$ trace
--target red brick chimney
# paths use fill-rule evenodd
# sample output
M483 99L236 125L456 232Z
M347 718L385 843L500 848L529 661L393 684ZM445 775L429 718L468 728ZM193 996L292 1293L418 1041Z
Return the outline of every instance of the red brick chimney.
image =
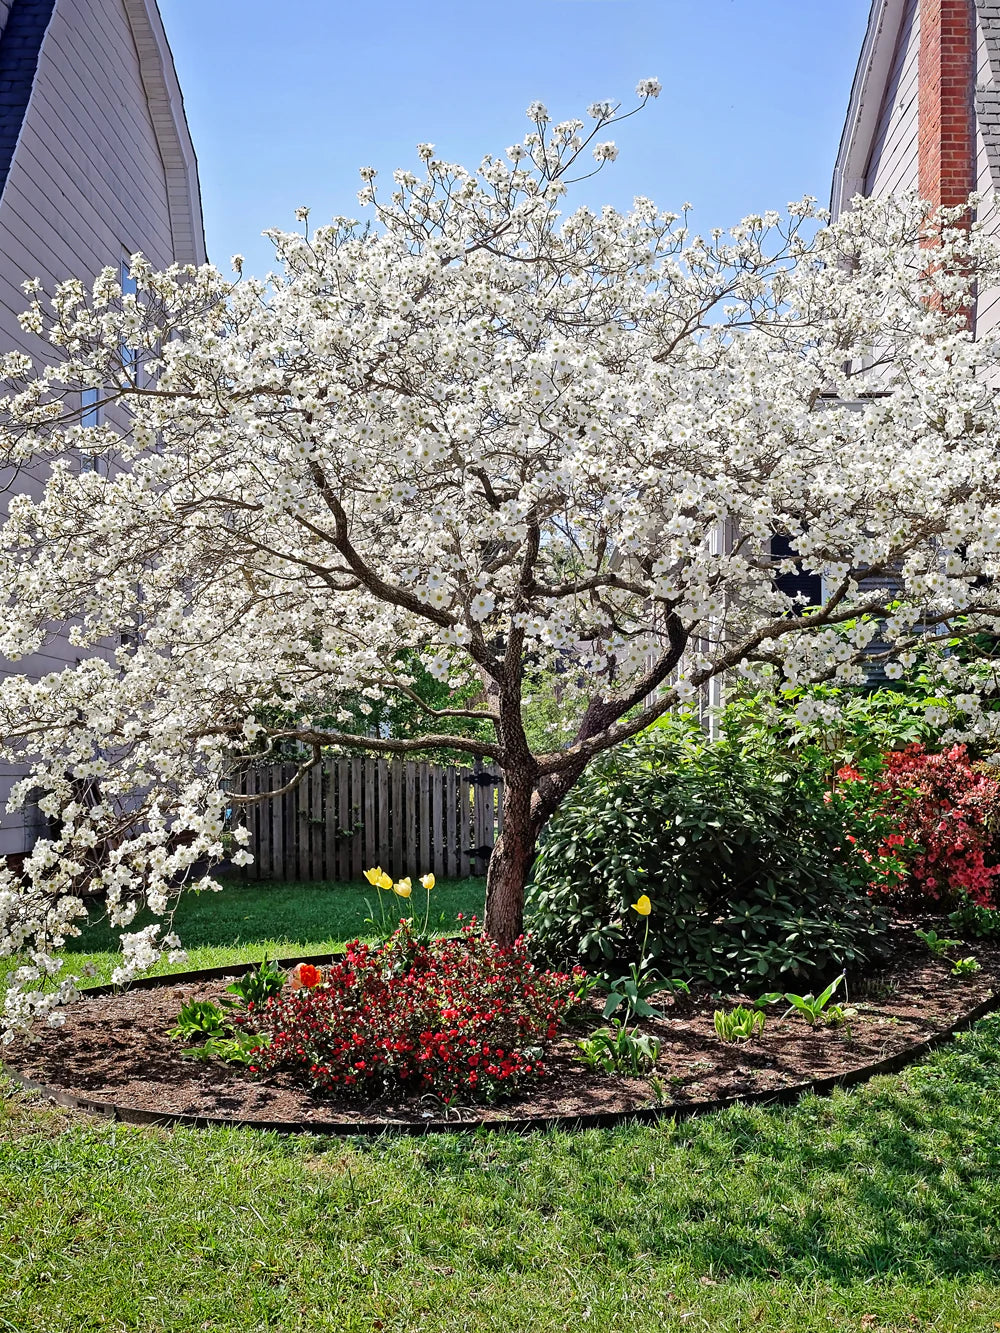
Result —
M958 206L975 188L976 149L974 102L976 47L976 27L974 0L919 0L918 109L919 187L920 196L936 206Z

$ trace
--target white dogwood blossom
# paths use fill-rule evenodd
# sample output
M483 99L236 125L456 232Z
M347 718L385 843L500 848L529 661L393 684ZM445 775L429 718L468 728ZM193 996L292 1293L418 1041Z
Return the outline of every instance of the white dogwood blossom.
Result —
M232 770L248 750L295 742L307 769L330 746L401 755L439 747L492 759L505 770L504 832L491 860L486 927L503 940L520 930L523 887L538 831L591 759L730 672L758 682L863 681L866 661L906 664L996 620L1000 553L1000 422L993 387L997 341L968 335L970 290L1000 281L996 242L955 213L932 219L917 200L867 201L828 225L811 199L703 236L693 231L689 205L670 213L639 197L629 212L568 207L564 194L618 108L596 102L589 132L533 103L524 144L469 171L420 150L422 173L397 172L388 198L365 167L361 196L374 226L342 218L309 231L271 233L279 268L266 282L132 260L133 296L110 268L90 287L67 281L48 297L30 283L25 325L49 338L51 365L5 357L0 444L10 490L20 468L45 482L12 498L0 536L0 655L27 664L55 632L69 635L80 661L57 672L12 674L0 682L2 757L25 771L11 803L38 800L52 827L20 865L0 869L0 952L25 958L5 1001L11 1028L73 997L57 955L85 918L84 889L103 894L125 950L117 981L180 949L170 917L182 886L213 887L204 867L222 858ZM352 733L344 722L387 696L425 707L427 734L410 739ZM533 754L525 733L525 697L546 673L558 680L562 713L549 751ZM435 712L415 690L418 661L436 680L479 689L470 702ZM977 710L974 664L952 664L949 685L973 732L996 717ZM101 425L82 425L79 392L102 385ZM815 575L815 605L775 575ZM235 861L253 856L237 817ZM147 907L163 927L129 929Z

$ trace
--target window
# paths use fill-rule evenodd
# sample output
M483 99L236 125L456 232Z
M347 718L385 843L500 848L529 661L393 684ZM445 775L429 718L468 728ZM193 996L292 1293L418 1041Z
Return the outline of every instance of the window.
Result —
M81 393L81 406L82 410L81 425L88 428L98 426L100 422L100 412L99 403L100 391L96 388L86 388Z
M137 295L137 284L135 279L130 275L128 258L122 258L120 265L120 279L123 298ZM138 374L139 358L138 349L129 347L123 343L121 349L122 362L126 373L133 377Z
M96 388L87 388L81 391L81 408L80 425L86 428L97 427L100 423L100 390ZM85 452L81 457L81 472L97 471L98 460L95 456Z
M773 561L796 559L794 572L778 573L774 579L774 584L784 595L796 598L800 607L821 606L824 600L823 580L819 574L808 572L804 569L790 538L784 534L775 534L770 540L770 554Z

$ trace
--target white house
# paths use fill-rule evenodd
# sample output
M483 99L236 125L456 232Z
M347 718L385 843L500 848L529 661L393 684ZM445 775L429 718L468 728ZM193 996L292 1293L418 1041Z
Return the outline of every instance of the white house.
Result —
M206 261L197 166L172 57L155 0L0 0L0 351L21 350L43 359L52 350L20 330L17 317L27 302L19 286L26 277L40 277L47 289L66 277L89 277L141 250L155 266ZM9 814L2 810L13 773L0 767L0 856L24 852L32 843L38 818L29 811ZM40 675L74 659L74 651L63 637L53 636L43 653L16 668Z

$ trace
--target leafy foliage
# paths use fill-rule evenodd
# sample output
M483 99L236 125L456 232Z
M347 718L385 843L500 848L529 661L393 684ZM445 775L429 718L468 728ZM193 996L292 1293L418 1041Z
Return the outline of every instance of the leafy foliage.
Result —
M725 734L762 756L780 746L794 749L800 765L813 769L836 789L837 799L849 807L856 852L867 861L872 884L886 892L949 900L960 894L988 907L1000 857L1000 772L980 756L987 750L987 733L960 745L953 740L963 725L970 725L949 699L945 681L926 670L915 670L895 688L871 691L817 686L787 690L779 702L761 693L741 692L725 709ZM986 708L996 709L994 669L989 661L979 664Z
M665 975L682 974L720 984L823 972L870 956L878 950L884 927L883 909L868 894L868 865L860 856L846 853L850 813L836 797L828 798L820 774L772 749L765 754L730 740L709 744L691 721L683 719L653 730L594 767L580 782L553 820L534 868L528 902L535 949L546 958L577 961L589 969L617 975L623 962L639 961L641 938L630 904L639 892L652 900L648 955Z
M661 1013L649 1004L649 999L660 992L685 993L691 989L686 982L678 979L665 979L652 971L643 971L639 964L633 964L628 974L608 982L608 996L603 1013L604 1018L609 1018L624 1004L626 1008L626 1022L638 1017L663 1017Z
M637 1028L629 1029L621 1020L612 1020L611 1028L599 1028L577 1043L583 1061L589 1068L608 1073L618 1072L637 1076L647 1073L654 1067L659 1056L661 1045L659 1038L642 1032Z
M973 938L990 939L1000 937L1000 910L983 907L966 896L957 908L949 914L948 920L953 929L964 938Z
M913 932L934 957L945 957L949 950L959 946L961 941L940 936L938 932L932 929L926 930L917 929Z
M325 972L320 986L285 992L246 1019L270 1041L259 1052L256 1068L263 1072L283 1068L301 1071L315 1087L364 1095L400 1087L436 1095L447 1104L459 1099L491 1100L545 1073L544 1055L568 1009L575 1004L576 976L535 968L521 943L505 950L479 933L473 920L458 939L425 941L404 922L389 942L372 946L355 940Z
M812 1027L824 1018L831 1023L840 1023L845 1017L845 1011L838 1005L829 1005L833 995L845 979L844 975L840 975L818 995L809 994L801 995L790 992L774 992L760 997L756 1003L761 1006L784 999L789 1005L783 1017L798 1012Z
M783 689L779 694L745 690L736 691L727 702L723 724L727 736L745 748L765 754L777 748L794 750L803 762L831 777L839 767L878 762L884 753L918 743L934 748L944 726L956 720L949 698L939 688L941 682L926 672L914 670L890 689L843 688L824 684Z
M928 753L922 744L911 744L901 751L889 752L864 770L846 766L836 774L841 789L848 793L862 785L865 802L897 827L878 849L877 855L888 860L902 858L901 873L885 875L881 886L887 893L910 889L935 901L954 899L961 892L983 907L990 907L1000 865L994 864L992 843L1000 822L1000 782L995 768L971 762L965 745L954 745L939 753Z
M258 1056L262 1042L266 1040L261 1034L246 1032L238 1032L225 1035L211 1036L201 1045L184 1049L183 1054L189 1058L203 1060L217 1060L229 1063L236 1063L250 1066Z
M952 970L951 968L952 975L960 977L973 975L981 970L981 965L974 956L968 956L953 961Z
M236 997L235 1001L224 1000L223 1004L230 1007L237 1002L247 1005L259 1006L264 1004L267 1000L280 993L285 982L285 976L275 963L265 959L261 964L256 966L227 987L227 991Z
M762 1033L766 1022L765 1014L759 1009L752 1009L739 1005L729 1011L717 1010L714 1014L714 1024L715 1030L720 1039L727 1042L750 1039Z
M168 1032L171 1037L183 1039L190 1039L195 1036L218 1037L223 1035L228 1021L227 1016L221 1008L212 1001L190 1000L181 1007L175 1026Z

